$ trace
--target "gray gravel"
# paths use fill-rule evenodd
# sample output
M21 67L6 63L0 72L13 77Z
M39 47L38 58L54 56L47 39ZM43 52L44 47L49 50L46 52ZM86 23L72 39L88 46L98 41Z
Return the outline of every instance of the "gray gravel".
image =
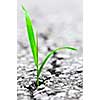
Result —
M18 96L18 100L61 100L81 100L79 99L83 97L82 96L83 90L82 92L83 86L83 77L82 72L83 74L82 63L82 56L78 54L80 52L72 51L68 51L67 53L63 51L56 54L51 58L49 60L45 66L40 77L41 85L40 85L37 90L35 85L36 77L36 69L34 65L33 59L31 54L29 46L27 49L26 47L26 49L18 43L18 45L20 45L20 52L18 52L18 61L17 66L18 64L17 71L17 77L18 83L17 81L18 87L18 93L17 91ZM48 50L44 51L47 52L48 52ZM43 52L41 49L41 53ZM46 45L45 43L44 47ZM48 46L48 43L47 44ZM45 53L44 54L45 56ZM40 60L41 62L41 59Z

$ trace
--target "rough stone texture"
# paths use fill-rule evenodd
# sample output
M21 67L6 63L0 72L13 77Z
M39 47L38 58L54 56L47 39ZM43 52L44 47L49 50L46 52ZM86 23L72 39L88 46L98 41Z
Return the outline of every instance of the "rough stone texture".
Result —
M18 100L80 100L81 97L83 92L82 90L83 86L83 77L82 72L83 74L82 63L82 58L83 57L79 56L78 52L75 52L69 51L69 54L67 52L67 56L69 55L68 59L67 57L63 57L63 55L66 55L66 51L65 53L60 52L58 53L54 56L50 58L50 59L44 67L42 73L40 77L41 85L40 85L37 90L35 85L36 77L36 69L34 65L33 59L31 53L30 51L29 53L29 48L25 49L24 50L21 46L20 48L22 48L18 54L18 59L17 66L18 64L17 71L18 89Z

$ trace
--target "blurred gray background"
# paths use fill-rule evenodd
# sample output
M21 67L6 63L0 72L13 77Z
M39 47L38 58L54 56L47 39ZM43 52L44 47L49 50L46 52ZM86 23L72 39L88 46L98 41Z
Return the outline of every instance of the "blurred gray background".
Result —
M70 45L78 47L82 47L82 19L83 15L82 8L82 0L18 0L17 9L17 34L18 32L17 40L21 42L22 44L27 45L27 36L26 31L24 18L21 6L22 6L22 4L27 8L30 14L34 25L38 30L39 34L41 32L45 34L43 35L48 35L50 42L53 42L58 43L58 46L66 45Z

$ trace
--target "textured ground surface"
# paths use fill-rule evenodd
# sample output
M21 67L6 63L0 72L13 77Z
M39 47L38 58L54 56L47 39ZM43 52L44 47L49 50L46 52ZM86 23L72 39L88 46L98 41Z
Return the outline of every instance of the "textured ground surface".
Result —
M21 0L23 1L18 1L18 27L17 54L17 90L18 100L82 100L83 90L83 79L82 52L82 1L80 0L58 0L43 0L42 2L38 0L33 0L27 1ZM57 47L66 46L64 45L73 46L77 48L78 48L78 52L66 50L68 51L62 51L57 53L51 58L49 60L46 65L45 65L42 73L40 78L41 84L38 89L35 88L36 74L36 70L34 64L32 55L27 38L27 35L25 29L25 24L21 10L21 4L24 3L25 5L29 10L31 14L34 25L38 28L39 34L39 57L40 63L48 52L56 48Z

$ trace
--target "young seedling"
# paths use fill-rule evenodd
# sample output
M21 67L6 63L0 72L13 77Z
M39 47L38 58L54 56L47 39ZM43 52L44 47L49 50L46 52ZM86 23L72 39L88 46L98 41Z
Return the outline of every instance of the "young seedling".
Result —
M53 50L47 54L47 55L44 59L41 64L37 63L39 62L38 59L38 33L37 33L35 28L33 27L32 22L30 16L28 12L23 5L22 7L24 14L26 22L27 31L30 45L33 56L34 62L36 67L37 75L37 79L36 83L38 87L39 85L39 77L41 73L44 66L50 57L56 52L60 50L66 49L73 50L78 50L75 48L66 46L58 48L57 48L54 50Z

